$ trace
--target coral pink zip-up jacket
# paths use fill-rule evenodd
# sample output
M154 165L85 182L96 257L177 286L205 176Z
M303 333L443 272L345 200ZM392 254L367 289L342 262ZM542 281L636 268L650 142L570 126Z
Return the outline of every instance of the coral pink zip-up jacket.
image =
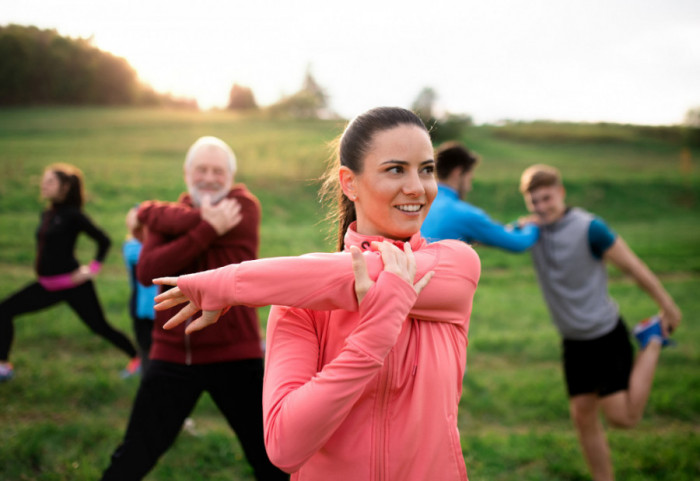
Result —
M179 278L178 287L202 309L213 310L236 304L258 306L273 304L267 327L267 353L263 404L266 448L273 463L292 474L292 481L331 480L451 481L468 479L456 420L466 364L467 338L472 302L480 274L480 261L474 250L465 243L450 240L429 244L417 234L409 241L415 253L418 280L430 270L436 273L418 297L413 288L397 276L384 271L380 253L368 250L371 241L385 239L359 235L351 228L345 238L346 252L283 258L261 259ZM351 256L346 249L353 244L363 248L370 277L376 281L358 308L355 292Z

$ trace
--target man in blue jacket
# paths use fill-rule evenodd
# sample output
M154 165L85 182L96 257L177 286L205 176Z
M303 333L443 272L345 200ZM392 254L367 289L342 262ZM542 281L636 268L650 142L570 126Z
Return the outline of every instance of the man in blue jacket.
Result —
M501 224L492 220L484 211L462 200L471 189L474 167L479 163L479 158L458 142L446 142L439 146L435 153L438 184L438 193L422 226L421 233L430 242L446 239L457 239L470 243L478 243L501 248L513 252L522 252L530 248L538 239L539 229L535 224L529 223L521 227Z

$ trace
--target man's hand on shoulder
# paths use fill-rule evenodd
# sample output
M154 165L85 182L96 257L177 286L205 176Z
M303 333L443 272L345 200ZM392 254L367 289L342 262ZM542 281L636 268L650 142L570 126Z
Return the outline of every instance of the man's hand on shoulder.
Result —
M201 208L201 215L202 219L210 224L215 230L219 236L223 235L238 225L242 219L241 207L239 203L236 199L231 199L225 198L215 205L211 205L211 198L208 196L203 196Z
M534 214L530 214L532 215L524 216L520 217L517 222L519 228L522 228L529 224L533 224L537 226L538 226L542 223L541 222L538 216Z

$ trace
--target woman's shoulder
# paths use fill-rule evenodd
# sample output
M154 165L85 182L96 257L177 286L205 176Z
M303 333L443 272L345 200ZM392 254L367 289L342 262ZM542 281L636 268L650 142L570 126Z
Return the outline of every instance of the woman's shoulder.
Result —
M477 274L480 270L480 259L476 251L468 244L460 240L446 239L426 245L426 249L433 252L437 259L438 263L452 265L461 270L472 268Z
M476 258L478 259L478 255L472 247L464 241L452 239L446 239L434 242L427 245L427 248L445 252L449 251L457 255Z
M70 205L58 205L47 211L53 211L54 216L59 217L67 221L76 221L81 220L87 218L86 214L83 211L81 207Z

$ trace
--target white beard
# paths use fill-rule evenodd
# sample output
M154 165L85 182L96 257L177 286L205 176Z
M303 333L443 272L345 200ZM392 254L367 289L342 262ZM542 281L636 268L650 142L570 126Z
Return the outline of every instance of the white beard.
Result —
M199 207L201 206L204 195L209 195L211 199L211 204L216 204L224 198L225 198L229 191L225 189L214 193L208 193L204 194L195 186L194 186L187 189L192 199L192 201L195 207Z

